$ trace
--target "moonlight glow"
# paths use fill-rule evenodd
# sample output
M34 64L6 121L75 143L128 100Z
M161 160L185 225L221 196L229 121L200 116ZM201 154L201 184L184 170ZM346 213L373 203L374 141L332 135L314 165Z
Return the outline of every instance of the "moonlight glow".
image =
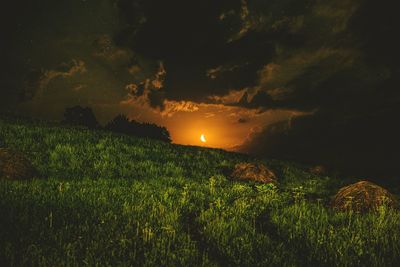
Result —
M201 134L200 138L201 142L206 143L207 142L206 138L204 134Z

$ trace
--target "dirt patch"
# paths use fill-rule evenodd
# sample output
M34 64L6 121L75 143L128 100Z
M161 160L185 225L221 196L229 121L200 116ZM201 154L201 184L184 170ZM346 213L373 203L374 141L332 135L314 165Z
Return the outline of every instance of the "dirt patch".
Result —
M31 179L38 174L37 170L33 167L32 163L27 159L25 155L19 152L10 149L4 148L0 148L0 179L15 180L26 180Z
M246 181L254 181L264 183L277 183L277 178L275 174L268 168L263 164L255 163L240 163L235 165L234 169L231 174L230 177L235 180Z

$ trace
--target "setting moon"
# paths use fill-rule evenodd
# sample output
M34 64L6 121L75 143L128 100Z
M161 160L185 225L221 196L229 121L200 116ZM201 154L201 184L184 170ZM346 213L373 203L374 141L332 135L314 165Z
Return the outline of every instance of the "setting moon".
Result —
M206 138L204 134L201 134L200 138L201 142L206 143L207 139L206 141Z

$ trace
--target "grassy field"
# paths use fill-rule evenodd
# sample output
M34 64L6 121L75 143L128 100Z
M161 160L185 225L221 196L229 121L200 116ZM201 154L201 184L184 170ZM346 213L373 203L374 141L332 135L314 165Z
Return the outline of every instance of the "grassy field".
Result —
M102 131L66 128L38 123L8 122L0 119L0 136L10 148L17 149L27 154L41 174L36 180L25 182L0 181L0 266L295 266L400 266L400 213L383 207L378 212L366 214L336 213L327 204L338 189L351 181L333 177L316 176L293 164L277 161L266 161L220 150L175 145L152 140L118 135ZM263 161L276 172L280 182L278 186L229 181L222 170L242 162Z

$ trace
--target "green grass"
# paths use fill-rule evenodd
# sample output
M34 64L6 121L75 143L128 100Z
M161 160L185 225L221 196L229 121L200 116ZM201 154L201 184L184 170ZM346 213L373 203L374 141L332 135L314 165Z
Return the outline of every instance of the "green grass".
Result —
M323 177L310 174L293 164L277 161L265 161L278 175L280 182L278 186L234 182L225 177L223 170L243 161L249 162L262 160L220 150L175 145L151 140L112 134L107 132L65 128L38 123L7 122L0 120L0 136L9 147L25 152L40 172L42 177L26 182L0 181L0 266L236 266L398 266L400 262L400 213L383 207L377 212L366 214L336 213L326 205L339 187L348 182L335 177Z

